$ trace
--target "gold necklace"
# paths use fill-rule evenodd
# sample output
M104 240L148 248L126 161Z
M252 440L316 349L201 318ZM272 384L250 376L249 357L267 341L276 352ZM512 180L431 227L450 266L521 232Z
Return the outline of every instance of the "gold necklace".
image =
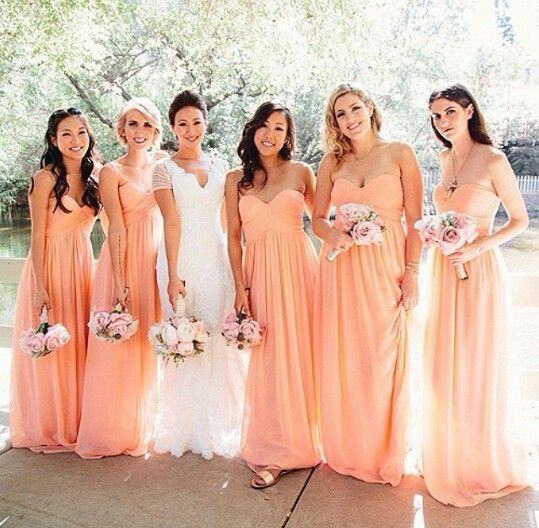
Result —
M351 153L355 161L361 163L365 162L370 156L373 150L374 150L378 143L376 141L371 148L365 156L361 157L361 158L357 156L353 150L352 149Z
M457 175L455 168L455 160L454 149L452 152L452 157L451 155L452 163L452 173L453 177L449 184L446 188L446 200L448 200L456 189L458 185L457 180L457 176L461 174L475 146L475 142L473 142L472 146L469 151Z

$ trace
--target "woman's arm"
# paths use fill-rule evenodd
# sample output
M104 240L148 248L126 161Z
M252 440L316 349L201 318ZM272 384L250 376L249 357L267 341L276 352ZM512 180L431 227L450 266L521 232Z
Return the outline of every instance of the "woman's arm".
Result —
M492 235L478 238L473 242L464 246L458 251L448 257L454 264L467 262L479 255L514 238L526 229L529 223L529 219L523 199L519 189L517 180L511 167L505 155L501 151L496 151L491 154L491 158L488 164L488 171L491 176L493 186L503 205L508 217L508 221Z
M45 246L46 241L45 237L49 199L55 183L54 175L49 171L45 169L39 171L33 178L33 189L28 198L29 204L31 223L31 247L32 263L35 285L35 291L33 305L39 315L44 305L48 310L51 307L49 294L45 286L44 268Z
M111 300L113 305L119 302L125 310L128 294L126 289L125 274L126 234L119 194L120 179L120 175L107 164L101 171L99 177L99 190L101 201L109 223L108 230L107 241L109 248L111 259L114 282L114 292Z
M241 240L241 219L239 211L239 201L240 197L238 188L238 184L241 178L241 170L233 170L227 174L225 188L225 195L227 226L228 253L234 281L236 294L234 306L237 313L243 311L250 315L248 296L244 282L242 261L243 251Z
M331 193L333 186L331 179L331 175L334 165L334 158L332 154L326 154L322 159L319 167L314 198L313 217L313 233L322 240L331 244L336 248L344 250L352 246L353 240L348 234L334 229L330 224L328 219L331 203Z
M169 301L175 311L176 307L176 301L180 295L185 296L186 290L183 282L178 275L177 268L181 231L181 226L172 189L168 188L164 188L153 191L164 221L164 241L169 280L167 290Z
M312 170L309 165L304 164L302 170L304 178L304 184L305 208L308 215L312 221L313 216L314 204L315 200L314 189L314 174Z
M403 281L401 285L402 297L402 304L406 310L412 309L418 303L418 293L417 276L422 247L418 232L414 227L416 221L422 218L423 198L423 183L420 168L414 152L411 147L405 144L397 144L397 157L401 174L401 183L403 191L404 211L407 229L405 247L405 267Z

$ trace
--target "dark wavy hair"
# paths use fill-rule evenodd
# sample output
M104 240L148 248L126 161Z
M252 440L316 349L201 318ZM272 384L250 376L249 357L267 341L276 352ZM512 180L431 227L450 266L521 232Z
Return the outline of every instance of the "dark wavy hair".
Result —
M296 135L295 126L291 112L287 107L281 104L269 101L262 104L257 108L254 115L245 125L242 133L242 137L237 149L243 168L243 175L238 185L240 189L249 189L253 187L254 174L256 170L262 171L264 175L264 180L262 186L265 186L267 179L267 174L261 162L258 150L255 145L254 138L255 132L265 124L270 115L274 112L280 112L284 113L287 124L287 136L284 144L279 153L279 157L284 160L289 160L293 159L293 153L296 146Z
M190 90L184 90L176 95L170 105L168 113L170 126L174 126L175 117L177 112L183 108L188 107L193 107L199 109L203 115L204 121L208 122L208 111L207 106L202 96L197 92Z
M72 213L63 204L61 198L69 191L69 185L67 181L67 171L64 164L62 155L57 146L53 143L52 139L56 134L60 123L67 117L74 116L78 118L87 130L89 137L89 146L81 162L81 178L84 185L82 200L83 204L92 208L97 216L101 206L98 194L98 186L93 176L94 164L94 153L95 139L92 133L87 117L79 110L75 108L69 108L66 110L62 109L54 111L49 118L47 130L45 136L45 149L41 157L40 164L41 169L49 167L56 180L53 190L56 202L53 212L58 208L65 213ZM29 194L33 192L34 182L32 178Z
M461 107L465 109L471 104L473 107L473 114L468 121L468 129L471 137L476 142L487 145L492 146L493 142L488 132L483 115L480 110L477 102L470 92L462 84L455 84L444 89L435 91L431 93L428 104L429 109L434 101L443 98L458 103ZM432 115L430 118L431 126L438 140L443 143L446 147L451 148L451 142L442 136L436 128L434 122Z

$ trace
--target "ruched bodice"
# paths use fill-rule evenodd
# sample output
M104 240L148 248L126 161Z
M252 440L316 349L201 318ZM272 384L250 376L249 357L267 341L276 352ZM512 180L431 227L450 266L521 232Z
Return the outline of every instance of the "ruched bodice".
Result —
M304 197L302 193L294 189L284 189L277 194L271 201L267 203L252 195L245 195L240 198L239 208L244 232L247 242L255 240L259 238L268 232L293 233L294 232L303 233L303 211Z
M158 207L153 192L145 190L134 183L129 181L122 184L119 188L119 194L123 218L125 225L127 226L143 219L148 219L148 215L151 214L152 219L159 217Z
M479 229L480 233L485 234L491 233L494 219L500 203L500 199L494 192L478 183L470 182L461 185L456 188L450 196L447 196L447 191L440 182L433 190L433 199L437 212L440 213L451 211L468 214L476 219L479 225Z
M383 173L367 182L362 188L358 186L346 178L339 178L335 180L331 196L332 202L338 207L343 204L352 202L357 203L362 203L370 206L376 210L386 222L400 222L403 212L403 206L404 200L400 177L390 173Z
M46 227L46 237L51 237L74 233L80 231L82 235L88 235L91 231L96 218L93 209L85 205L81 207L74 199L69 196L65 195L62 198L62 202L67 209L72 212L66 213L59 208L55 210L56 204L56 200L54 196L49 199Z

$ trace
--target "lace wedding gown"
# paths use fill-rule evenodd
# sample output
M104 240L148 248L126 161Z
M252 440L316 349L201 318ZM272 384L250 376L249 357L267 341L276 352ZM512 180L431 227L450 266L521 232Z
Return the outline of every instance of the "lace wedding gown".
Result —
M207 183L202 188L193 174L187 172L170 159L162 159L156 166L153 177L153 190L169 188L173 191L181 227L178 263L178 276L186 282L186 316L194 315L207 323L211 337L204 352L177 365L170 361L165 368L160 361L159 374L158 409L156 424L155 450L161 453L168 452L179 457L188 449L209 459L215 454L223 456L236 456L239 450L246 368L240 352L227 347L221 333L221 324L227 314L233 310L234 290L220 218L226 168L222 160L212 158ZM163 239L158 250L157 275L163 318L169 318L173 312L167 295L168 273Z

